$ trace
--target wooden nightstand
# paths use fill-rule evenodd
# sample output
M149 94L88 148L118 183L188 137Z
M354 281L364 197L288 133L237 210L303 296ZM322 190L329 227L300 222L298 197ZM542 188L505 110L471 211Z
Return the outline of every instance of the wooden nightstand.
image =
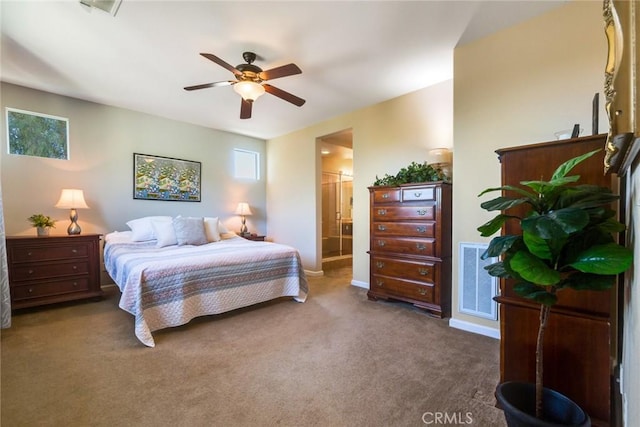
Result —
M265 237L267 236L251 235L248 235L244 236L240 236L248 240L257 241L265 241Z
M103 296L100 286L100 270L99 251L101 234L82 234L84 235L35 237L29 236L10 236L6 238L8 268L12 310L66 301Z

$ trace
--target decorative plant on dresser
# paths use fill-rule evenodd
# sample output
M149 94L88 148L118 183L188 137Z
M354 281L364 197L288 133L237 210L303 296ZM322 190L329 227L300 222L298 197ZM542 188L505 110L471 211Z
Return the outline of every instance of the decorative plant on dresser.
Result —
M389 299L407 302L424 309L435 317L445 317L450 315L451 266L451 185L442 171L425 164L414 163L399 172L395 177L387 175L382 179L377 178L373 186L369 187L370 195L370 289L367 297L372 300ZM427 182L411 182L414 178Z

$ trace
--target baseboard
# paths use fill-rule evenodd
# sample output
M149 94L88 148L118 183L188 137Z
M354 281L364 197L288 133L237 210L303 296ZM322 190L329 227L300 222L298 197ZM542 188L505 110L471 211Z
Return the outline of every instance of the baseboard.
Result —
M366 282L359 281L355 280L351 280L351 285L362 288L369 290L369 284Z
M470 322L464 321L457 319L451 318L449 321L449 326L451 327L486 336L496 339L500 340L500 331L497 329L475 324Z

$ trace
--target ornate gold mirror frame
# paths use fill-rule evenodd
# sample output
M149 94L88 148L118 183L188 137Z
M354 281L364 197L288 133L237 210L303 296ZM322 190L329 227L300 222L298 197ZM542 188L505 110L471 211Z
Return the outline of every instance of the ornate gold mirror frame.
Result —
M637 129L637 65L638 49L636 41L640 5L638 1L604 0L603 11L605 23L605 32L608 43L608 52L605 70L605 82L604 86L605 106L609 122L609 130L605 147L604 173L617 173L629 149L637 140L635 136Z

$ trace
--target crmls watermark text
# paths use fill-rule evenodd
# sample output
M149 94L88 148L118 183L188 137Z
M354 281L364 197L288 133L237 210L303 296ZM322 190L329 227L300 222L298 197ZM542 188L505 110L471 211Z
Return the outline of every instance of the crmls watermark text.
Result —
M423 423L427 425L468 425L473 424L473 417L471 412L441 412L437 411L435 412L427 412L423 413L422 418Z

